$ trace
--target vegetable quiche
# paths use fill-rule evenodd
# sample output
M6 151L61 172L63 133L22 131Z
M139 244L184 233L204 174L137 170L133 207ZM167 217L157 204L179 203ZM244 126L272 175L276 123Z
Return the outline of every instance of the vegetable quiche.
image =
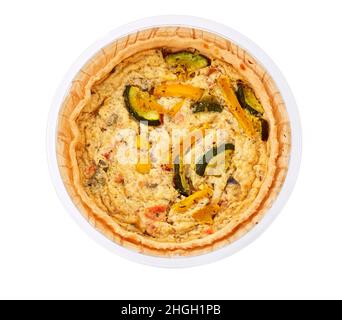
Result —
M115 242L143 253L162 256L196 255L212 251L239 238L260 221L276 197L285 179L290 155L290 126L284 102L272 79L261 65L248 53L230 41L205 31L188 28L165 27L144 30L118 40L98 52L80 71L74 80L61 108L57 136L57 156L61 174L66 187L75 204L92 225Z

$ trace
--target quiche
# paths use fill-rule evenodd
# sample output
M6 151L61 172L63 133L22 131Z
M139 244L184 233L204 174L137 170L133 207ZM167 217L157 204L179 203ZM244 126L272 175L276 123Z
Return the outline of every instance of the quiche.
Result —
M103 48L86 63L74 79L59 112L56 150L60 172L67 191L80 212L93 226L114 242L145 254L171 257L203 254L229 244L244 235L263 218L277 196L286 176L291 148L290 124L285 104L275 83L261 64L247 52L229 40L212 33L187 27L164 27L143 30L117 40Z

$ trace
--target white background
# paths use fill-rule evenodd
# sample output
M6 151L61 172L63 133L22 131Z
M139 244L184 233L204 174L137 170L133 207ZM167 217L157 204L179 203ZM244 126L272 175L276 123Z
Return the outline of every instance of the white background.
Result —
M144 299L225 299L254 298L267 299L290 298L342 298L342 211L341 206L342 150L342 48L341 35L342 25L340 1L224 1L220 0L124 1L8 1L0 2L0 143L0 298L37 298ZM280 216L262 236L248 247L231 257L209 265L187 269L159 269L136 264L110 253L96 243L75 224L57 198L47 168L45 141L48 112L56 89L71 64L89 45L112 29L136 19L159 14L186 14L200 16L226 24L250 38L266 51L282 71L295 95L301 116L303 129L303 159L299 179L293 194Z

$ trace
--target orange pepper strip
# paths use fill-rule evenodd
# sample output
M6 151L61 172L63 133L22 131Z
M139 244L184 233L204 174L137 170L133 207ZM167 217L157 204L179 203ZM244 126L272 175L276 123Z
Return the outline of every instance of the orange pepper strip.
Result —
M214 215L219 211L220 207L216 204L210 204L206 206L197 210L192 214L193 218L199 222L200 223L207 223L211 224L213 222L212 217Z
M151 167L151 163L142 163L138 162L136 165L136 171L137 171L142 174L146 174L150 172L152 165Z
M160 113L163 114L167 112L167 111L164 107L154 100L154 97L150 97L146 103L149 107L150 109L155 110Z
M210 187L206 186L201 190L198 191L178 202L173 205L172 208L173 209L178 212L184 212L186 211L194 204L199 200L206 197L211 197L213 193L213 191Z
M253 137L257 134L252 124L247 117L238 100L231 85L230 81L226 76L221 76L218 80L219 87L222 90L225 101L230 111L234 116L237 120L239 124L242 128L250 137Z
M173 83L164 83L154 88L154 95L158 97L171 97L190 98L194 100L198 100L202 97L204 90L200 88L185 84Z

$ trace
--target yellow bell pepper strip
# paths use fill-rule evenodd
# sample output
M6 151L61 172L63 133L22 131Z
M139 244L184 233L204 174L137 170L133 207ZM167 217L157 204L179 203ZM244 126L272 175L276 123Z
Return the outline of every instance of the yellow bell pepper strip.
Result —
M195 220L200 223L206 224L210 224L214 222L213 221L212 217L218 212L220 208L219 205L215 204L210 204L206 206L195 211L192 215Z
M170 97L189 98L195 100L199 100L202 96L204 92L204 90L200 88L185 84L175 83L164 83L160 85L155 87L154 90L153 94L158 97Z
M163 114L167 112L165 108L156 101L154 97L150 96L148 100L147 99L146 103L152 110L156 110L157 111L161 114Z
M221 76L218 80L218 84L223 94L226 103L230 111L237 120L239 124L248 136L252 137L256 136L256 132L251 122L247 117L238 100L232 87L229 79L225 76Z
M212 196L213 192L213 191L210 187L206 186L204 188L198 191L178 202L173 205L171 208L177 212L183 212L187 211L190 207L201 199L208 197L208 198Z
M138 151L138 157L140 158L140 155L141 149L149 150L149 142L146 138L146 137L142 135L138 135L136 139L136 143ZM150 172L152 166L149 159L147 163L145 162L141 162L141 159L139 159L139 160L136 165L136 171L137 171L142 174L146 174Z
M142 174L146 174L150 172L151 168L151 163L140 163L139 161L136 165L136 171L137 171Z

